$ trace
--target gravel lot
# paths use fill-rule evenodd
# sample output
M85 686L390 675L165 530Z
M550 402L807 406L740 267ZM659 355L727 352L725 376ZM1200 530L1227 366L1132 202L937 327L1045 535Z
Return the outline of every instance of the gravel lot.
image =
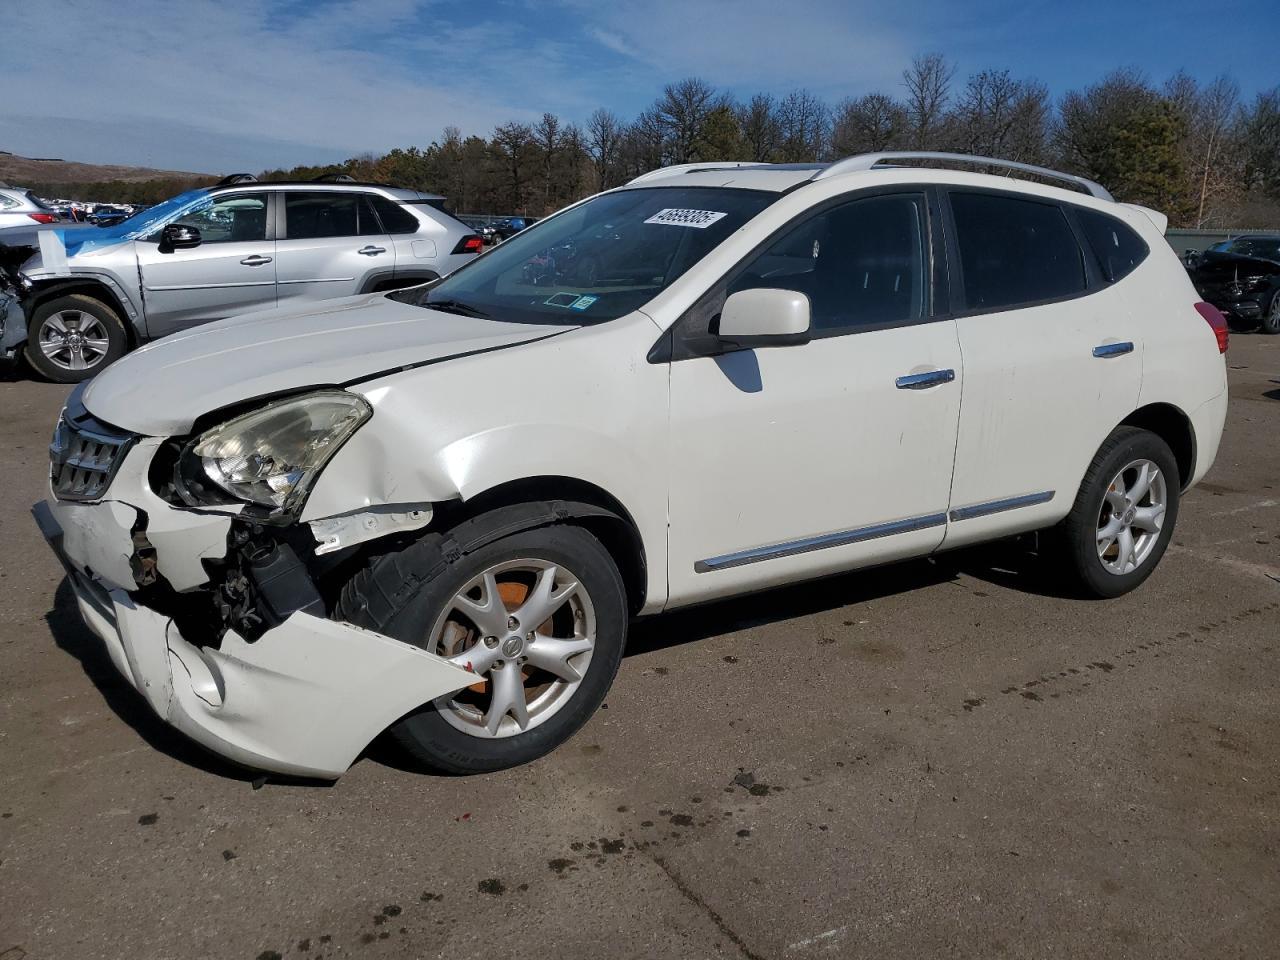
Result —
M1209 479L1185 499L1177 536L1157 575L1135 594L1112 603L1062 599L1018 548L1007 544L756 596L640 624L606 707L558 754L500 775L460 779L417 774L381 742L336 785L268 783L265 788L166 729L122 681L74 612L60 572L27 511L43 494L47 438L67 389L0 373L0 545L0 958L528 957L582 958L1029 957L1275 957L1280 925L1280 383L1280 338L1238 335L1229 354L1232 400L1224 444Z

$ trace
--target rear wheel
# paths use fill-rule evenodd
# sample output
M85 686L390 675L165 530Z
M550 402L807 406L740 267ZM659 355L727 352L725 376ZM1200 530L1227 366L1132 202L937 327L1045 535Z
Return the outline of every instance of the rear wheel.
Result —
M559 525L515 533L441 565L441 555L430 539L375 561L344 588L337 615L421 648L476 673L476 683L426 705L391 728L393 735L414 758L432 767L457 774L495 770L534 760L568 739L595 711L612 683L622 655L628 617L624 586L613 559L597 539L581 528Z
M1135 589L1151 574L1164 553L1175 526L1179 504L1180 477L1174 456L1166 443L1152 432L1130 427L1120 427L1105 441L1086 473L1070 514L1047 538L1065 572L1090 596L1114 598Z
M123 323L115 311L100 300L83 294L71 294L41 303L33 312L28 328L28 340L24 354L31 366L44 377L55 382L74 383L88 379L124 354L127 348L127 337Z

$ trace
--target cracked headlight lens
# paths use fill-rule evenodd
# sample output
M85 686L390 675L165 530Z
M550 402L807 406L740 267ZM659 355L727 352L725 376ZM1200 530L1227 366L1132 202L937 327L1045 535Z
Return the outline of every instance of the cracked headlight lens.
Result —
M373 413L363 397L340 390L326 390L278 401L231 420L201 434L187 448L188 475L197 474L236 499L274 509L290 510L299 504L322 469L341 446Z

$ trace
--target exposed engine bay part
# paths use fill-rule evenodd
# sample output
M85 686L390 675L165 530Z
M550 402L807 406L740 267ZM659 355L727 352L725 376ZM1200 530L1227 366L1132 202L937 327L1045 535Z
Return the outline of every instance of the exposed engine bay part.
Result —
M309 526L319 545L314 550L317 555L327 554L394 533L408 532L426 527L431 522L433 511L430 503L375 506L347 514L310 521Z
M299 556L300 543L296 545L281 535L281 529L237 521L232 526L229 538L226 563L214 577L213 603L223 624L224 633L237 632L246 642L254 642L268 629L279 626L295 613L301 612L317 617L325 617L326 607L312 572Z

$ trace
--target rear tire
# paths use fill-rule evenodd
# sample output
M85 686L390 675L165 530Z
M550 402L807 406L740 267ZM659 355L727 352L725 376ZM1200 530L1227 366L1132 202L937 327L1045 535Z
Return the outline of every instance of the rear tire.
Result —
M1069 515L1044 538L1050 558L1056 560L1063 574L1086 595L1101 598L1116 598L1136 588L1152 574L1171 539L1178 513L1181 481L1175 458L1167 444L1155 433L1124 425L1116 429L1102 445L1086 473Z
M456 775L489 772L535 760L569 739L593 714L608 691L620 664L629 620L625 589L615 562L601 543L585 529L567 525L554 525L518 532L448 560L443 553L444 537L435 533L397 552L375 559L343 588L336 616L448 658L475 671L478 683L425 705L390 728L393 736L417 762ZM547 606L536 607L543 575L554 612L544 618ZM499 694L510 695L511 709L499 704ZM526 610L538 622L518 623Z
M76 383L89 379L125 353L128 345L128 338L123 322L115 310L96 298L82 294L71 294L49 300L34 308L28 326L28 339L24 354L31 367L48 380L61 383Z

